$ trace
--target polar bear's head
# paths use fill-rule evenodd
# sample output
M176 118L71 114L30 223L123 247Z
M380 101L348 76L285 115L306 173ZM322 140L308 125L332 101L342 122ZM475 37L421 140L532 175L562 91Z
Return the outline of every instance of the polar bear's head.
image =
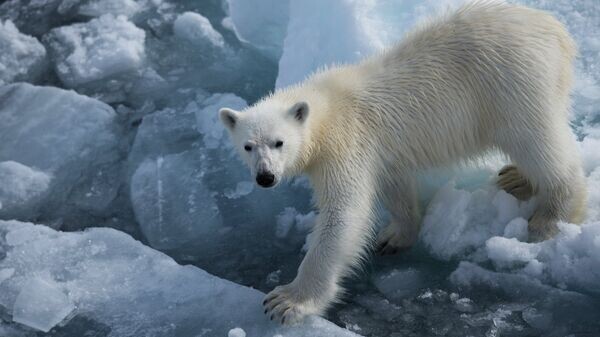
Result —
M267 188L276 186L284 176L291 174L295 167L302 148L305 137L306 121L310 109L306 102L300 102L293 104L287 104L271 100L264 100L242 111L237 111L227 108L219 109L219 116L229 133L233 143L243 159L248 164L252 175L258 185Z

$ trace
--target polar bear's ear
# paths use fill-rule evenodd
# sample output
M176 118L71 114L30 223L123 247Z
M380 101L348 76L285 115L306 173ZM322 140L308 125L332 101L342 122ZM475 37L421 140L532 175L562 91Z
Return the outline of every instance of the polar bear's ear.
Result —
M238 119L238 112L232 109L226 108L221 108L219 111L219 116L221 121L229 130L233 130Z
M290 109L290 113L294 118L296 120L302 123L305 121L308 116L309 111L309 107L307 103L305 102L298 102Z

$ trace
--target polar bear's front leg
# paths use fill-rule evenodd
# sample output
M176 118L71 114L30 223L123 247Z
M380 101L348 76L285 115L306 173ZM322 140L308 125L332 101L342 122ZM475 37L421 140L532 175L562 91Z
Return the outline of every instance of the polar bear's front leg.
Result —
M289 284L277 287L267 295L263 303L265 307L265 312L271 319L279 321L284 324L292 324L297 322L307 315L322 315L331 304L335 303L338 298L340 288L339 281L351 271L352 266L358 264L370 237L372 195L365 190L345 196L340 195L325 202L326 206L322 208L309 249L299 268L297 277Z

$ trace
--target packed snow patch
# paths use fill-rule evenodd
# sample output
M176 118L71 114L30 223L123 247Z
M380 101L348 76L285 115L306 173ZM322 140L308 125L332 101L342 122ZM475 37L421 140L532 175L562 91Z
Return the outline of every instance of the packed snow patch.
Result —
M439 191L429 206L424 220L421 240L433 255L445 259L459 259L476 263L492 262L498 272L514 275L536 282L540 282L550 287L596 293L600 293L600 225L598 217L598 179L596 170L587 178L590 190L589 211L587 222L580 225L559 223L560 232L555 238L539 243L528 243L526 233L527 219L532 213L535 202L520 202L503 191L498 191L491 187L486 190L477 190L472 192L457 189L450 184ZM463 267L460 273L455 273L454 280L468 279L468 271L475 269ZM489 280L495 283L500 281L490 276ZM487 276L478 280L487 280ZM461 281L463 285L469 283Z

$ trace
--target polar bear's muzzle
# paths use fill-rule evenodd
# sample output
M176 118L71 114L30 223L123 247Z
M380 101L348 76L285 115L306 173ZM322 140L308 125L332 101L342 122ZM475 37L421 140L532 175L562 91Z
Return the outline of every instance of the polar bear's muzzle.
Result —
M261 171L263 172L259 172L256 176L256 181L259 186L266 188L273 187L276 183L275 175L273 173L266 171Z

